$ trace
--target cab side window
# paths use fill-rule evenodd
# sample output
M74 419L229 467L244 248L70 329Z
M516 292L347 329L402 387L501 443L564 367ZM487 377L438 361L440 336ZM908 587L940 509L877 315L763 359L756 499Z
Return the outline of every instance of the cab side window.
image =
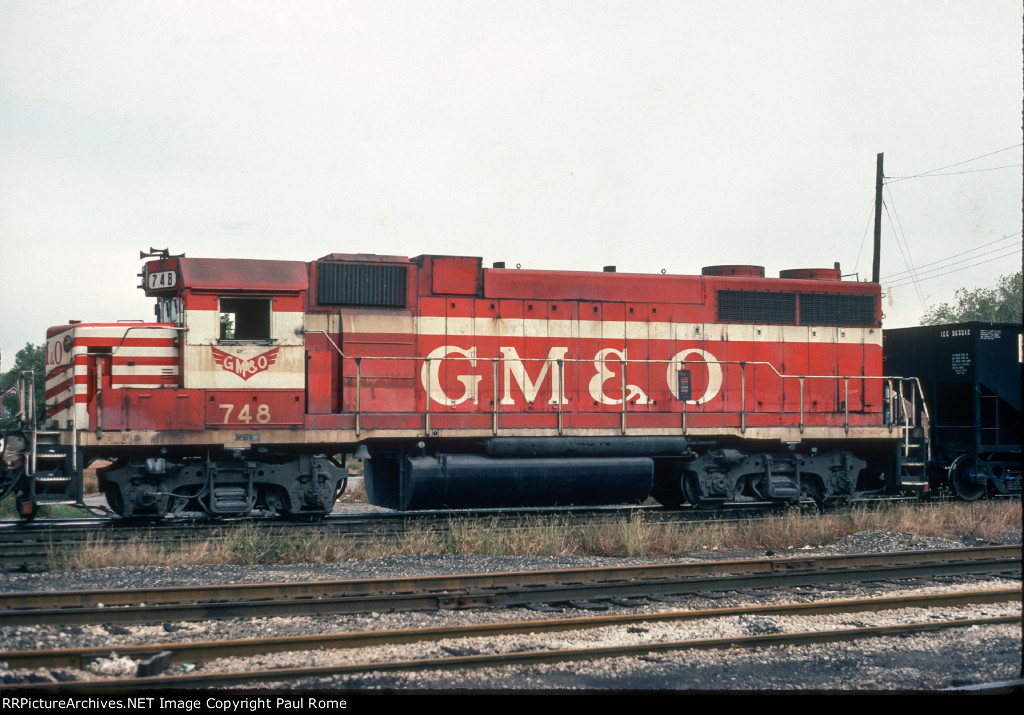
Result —
M220 341L271 341L271 298L220 298L219 303L220 331Z

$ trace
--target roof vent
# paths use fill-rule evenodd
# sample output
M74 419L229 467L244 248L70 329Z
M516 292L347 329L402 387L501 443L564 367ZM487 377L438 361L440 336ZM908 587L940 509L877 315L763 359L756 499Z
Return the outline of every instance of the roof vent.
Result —
M612 273L616 272L616 266L613 265L603 266L603 271L606 272Z
M792 269L780 271L779 278L786 279L819 280L837 281L841 280L840 268L805 268L803 269Z
M744 277L763 278L765 275L765 270L763 266L746 265L719 265L717 266L707 266L702 269L702 275L707 276Z

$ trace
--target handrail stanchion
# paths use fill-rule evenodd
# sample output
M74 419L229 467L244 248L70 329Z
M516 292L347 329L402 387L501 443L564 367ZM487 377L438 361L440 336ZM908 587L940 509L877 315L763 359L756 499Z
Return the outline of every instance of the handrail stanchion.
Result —
M918 390L913 389L913 384L910 387L910 426L914 427L918 426Z
M746 363L742 361L739 363L741 371L741 389L740 430L741 434L745 432L746 420L745 385L746 387Z
M355 436L359 438L361 425L361 357L355 357L356 375L355 384L356 388L355 407Z
M563 435L563 404L564 382L564 361L561 359L557 359L557 364L559 376L559 381L558 394L554 395L558 403L558 434Z
M844 429L847 434L849 433L849 377L844 376Z
M620 361L622 370L621 378L622 386L622 406L620 430L622 434L626 434L626 424L627 418L626 414L627 410L627 384L626 369L627 361L624 359Z
M885 397L888 409L888 415L887 424L890 434L894 428L893 424L895 416L893 410L893 387L892 378L886 379L884 388L886 392Z
M430 366L431 358L427 357L425 360L426 382L425 414L424 417L424 430L425 436L430 437L431 399L431 373Z
M805 421L804 409L805 399L805 376L799 376L799 391L800 395L799 398L800 402L799 411L799 429L800 433L804 433Z
M899 386L898 394L899 402L899 408L900 410L903 428L905 431L909 426L907 413L905 406L906 405L903 390L903 380L899 380Z
M688 400L684 399L680 396L682 403L682 431L683 435L686 435L687 429L687 406ZM681 361L679 370L685 370L685 363Z
M493 376L493 400L492 423L492 434L497 435L498 426L497 425L498 403L498 358L492 358Z

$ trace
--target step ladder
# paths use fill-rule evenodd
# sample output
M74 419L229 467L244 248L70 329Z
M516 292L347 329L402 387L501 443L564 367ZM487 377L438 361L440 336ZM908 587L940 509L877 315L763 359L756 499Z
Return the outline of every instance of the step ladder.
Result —
M932 445L930 423L930 416L920 383L917 378L890 378L888 385L888 413L890 417L890 429L899 430L896 459L898 481L900 489L926 493L929 489L928 466L931 460Z
M15 503L18 514L24 519L34 518L40 506L66 504L83 505L82 482L80 477L76 450L74 444L70 446L61 443L61 437L67 433L63 431L40 429L35 407L35 384L33 371L23 371L18 376L19 411L16 416L18 420L23 443L21 451L15 452L15 462L21 461L22 473L11 490L16 493ZM77 442L77 431L72 431L73 442Z
M916 490L927 490L929 483L927 467L930 456L930 445L928 439L918 434L913 434L917 430L913 430L901 437L898 447L898 470L901 487Z

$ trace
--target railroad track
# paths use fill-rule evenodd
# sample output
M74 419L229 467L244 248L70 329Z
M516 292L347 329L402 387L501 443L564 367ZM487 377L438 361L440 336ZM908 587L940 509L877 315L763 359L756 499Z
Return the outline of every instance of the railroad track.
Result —
M21 522L0 522L0 569L9 570L39 571L48 569L51 554L61 549L69 549L100 543L115 545L141 540L156 540L166 543L182 543L226 538L240 529L257 529L266 537L284 536L300 538L307 534L331 534L345 538L362 539L401 535L411 528L446 534L453 523L474 521L496 528L508 529L517 528L531 518L557 519L566 525L598 524L640 518L649 523L683 523L708 520L729 521L763 518L779 510L752 515L752 508L740 508L716 513L691 510L668 511L651 507L583 508L582 509L488 510L449 512L382 512L335 514L314 523L287 522L266 518L244 518L216 521L209 520L167 519L154 523L125 523L106 518Z
M874 626L656 642L637 637L624 644L569 649L541 647L524 650L503 650L500 638L529 632L534 637L563 632L613 628L636 634L647 632L641 626L678 621L705 621L733 617L771 617L858 613L913 608L938 608L1019 601L1020 589L993 590L772 605L626 615L522 621L435 628L393 630L245 640L123 646L116 649L120 656L141 660L147 667L158 661L161 668L194 666L225 658L243 658L272 653L362 649L413 643L434 643L482 639L487 652L404 659L378 659L301 667L278 667L262 670L196 672L189 674L94 680L77 680L47 685L51 689L124 689L225 686L263 681L292 682L302 679L390 671L408 672L431 669L464 669L640 656L659 652L693 650L748 649L845 641L963 628L1020 623L1020 614L981 618L959 618ZM4 657L11 668L83 668L91 661L110 654L109 648L78 648L9 652ZM10 691L36 684L7 684ZM445 649L449 653L467 650L465 645Z
M453 523L475 521L493 527L507 529L519 528L531 518L563 519L565 526L608 523L629 519L642 519L647 523L675 524L714 521L754 521L787 512L789 507L752 503L711 511L685 507L675 510L649 506L567 508L563 509L541 508L513 510L478 510L415 512L374 512L336 513L314 523L286 522L271 518L246 518L215 520L165 519L158 522L135 522L108 518L40 519L33 522L0 521L0 571L47 571L52 553L99 543L115 545L141 540L152 540L164 543L182 543L226 538L239 529L259 529L262 536L302 537L307 534L331 533L345 538L362 539L402 534L411 528L444 533ZM799 505L802 509L813 512L818 510L812 501ZM909 500L897 496L883 503ZM883 504L873 499L869 504Z
M245 617L315 615L518 606L539 603L588 602L596 599L661 597L715 591L988 573L1020 574L1021 546L964 549L695 563L385 579L368 579L313 582L50 592L17 592L0 594L0 626L57 624L62 625L147 623Z
M253 518L216 521L205 520L167 519L154 523L125 523L106 518L63 520L40 520L30 523L0 522L0 569L34 571L48 570L52 553L101 543L109 545L128 544L140 541L152 541L167 544L194 542L227 538L241 529L257 529L265 537L286 536L300 538L307 534L331 532L346 538L361 538L402 533L410 523L418 523L418 518L396 513L338 515L316 523L283 522L275 519Z

